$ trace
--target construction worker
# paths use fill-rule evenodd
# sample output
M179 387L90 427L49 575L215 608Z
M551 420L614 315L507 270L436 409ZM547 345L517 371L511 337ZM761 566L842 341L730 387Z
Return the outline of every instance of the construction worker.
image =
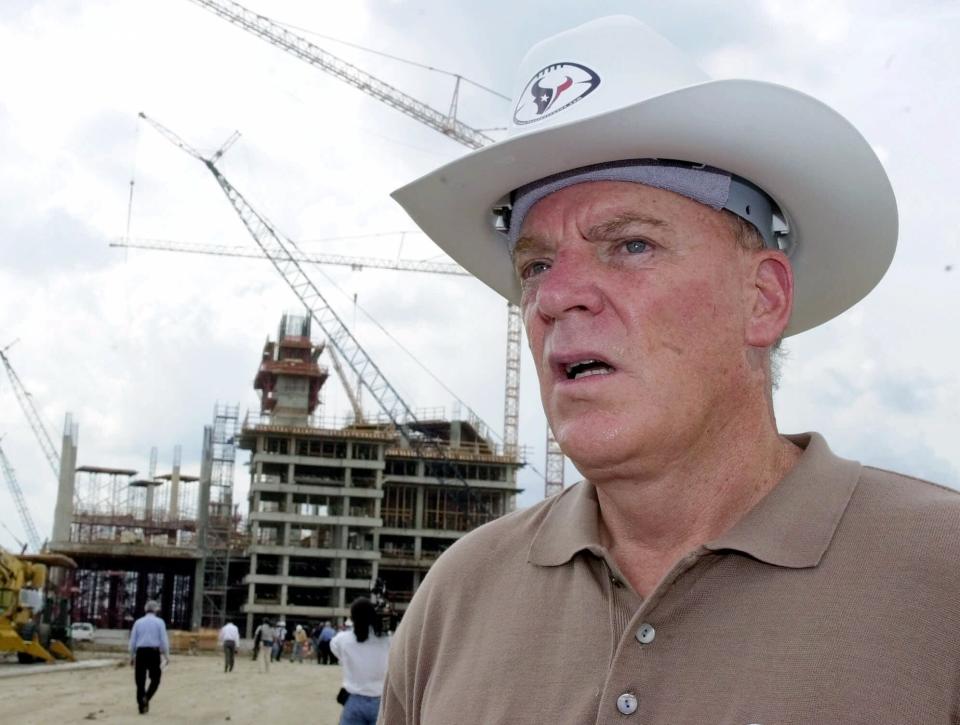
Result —
M819 101L785 86L746 80L712 80L661 35L632 17L598 19L534 45L522 62L506 139L452 162L394 193L423 230L461 265L520 307L553 435L585 479L541 503L498 519L466 535L441 556L412 600L392 646L380 722L699 723L927 723L956 721L960 696L960 493L837 457L819 434L781 435L774 417L773 394L779 340L820 325L851 307L877 284L892 261L897 237L897 206L890 182L873 148L848 121Z
M169 643L165 623L157 615L160 609L159 603L153 600L148 600L144 608L145 614L134 622L130 634L129 641L130 663L135 669L136 697L139 713L144 714L149 711L149 703L160 686L162 668L169 663ZM149 688L145 684L148 676L150 681Z

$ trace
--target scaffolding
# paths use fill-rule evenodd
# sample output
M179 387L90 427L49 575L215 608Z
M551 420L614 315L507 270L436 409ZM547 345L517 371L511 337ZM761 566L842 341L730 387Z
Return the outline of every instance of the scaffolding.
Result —
M202 627L222 627L227 617L230 585L229 568L232 548L235 544L237 521L233 505L233 484L237 437L239 430L239 406L222 405L218 403L214 408L213 424L205 429L201 479L208 477L209 489L201 506L205 503L205 521L201 521L200 545L202 550L202 578L203 584L200 623ZM202 479L201 487L208 481Z

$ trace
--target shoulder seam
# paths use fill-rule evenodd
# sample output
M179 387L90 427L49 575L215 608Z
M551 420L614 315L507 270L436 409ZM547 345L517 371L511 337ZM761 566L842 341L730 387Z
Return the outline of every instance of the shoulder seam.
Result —
M940 483L934 482L911 475L880 468L875 466L863 465L863 468L880 473L886 474L909 480L930 486L955 495L960 495L960 491Z

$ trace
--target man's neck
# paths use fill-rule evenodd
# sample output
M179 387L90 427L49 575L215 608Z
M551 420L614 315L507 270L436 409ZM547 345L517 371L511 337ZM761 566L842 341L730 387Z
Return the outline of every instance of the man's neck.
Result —
M758 503L795 465L803 451L778 435L772 426L765 430L738 429L728 440L714 441L689 449L670 466L657 471L636 470L634 475L598 480L590 478L597 488L601 517L601 538L622 571L639 595L646 597L679 559L725 532Z

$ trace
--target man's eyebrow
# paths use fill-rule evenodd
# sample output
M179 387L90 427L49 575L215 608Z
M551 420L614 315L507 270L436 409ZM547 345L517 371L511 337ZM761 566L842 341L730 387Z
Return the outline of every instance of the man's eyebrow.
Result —
M624 212L591 227L588 231L587 239L603 239L616 236L627 227L638 224L660 228L669 228L669 224L663 220L649 215L630 212Z
M511 253L511 257L515 260L519 254L536 254L545 251L548 247L548 245L534 237L526 236L522 236L518 240Z

